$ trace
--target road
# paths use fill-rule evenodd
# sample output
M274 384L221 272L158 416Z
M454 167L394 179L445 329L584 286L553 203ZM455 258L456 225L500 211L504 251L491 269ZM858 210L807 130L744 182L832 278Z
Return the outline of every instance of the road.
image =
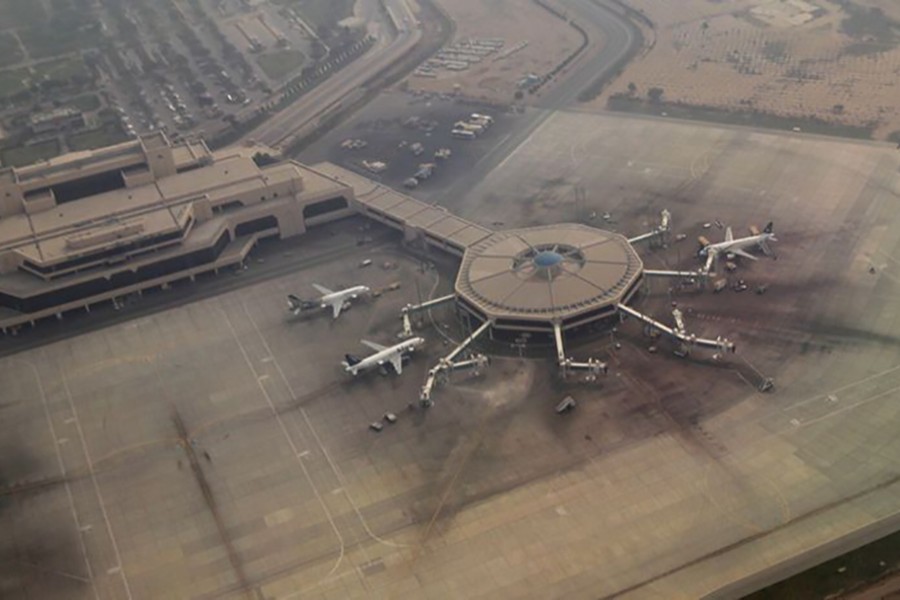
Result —
M422 39L422 30L406 0L385 0L385 5L398 21L397 35L389 39L388 27L372 49L317 86L287 108L268 119L261 125L244 137L277 148L286 144L300 131L321 117L335 110L343 100L361 91L385 69L405 55Z
M598 0L566 0L563 4L577 23L586 30L594 43L597 37L603 40L602 50L598 51L590 45L585 51L585 55L575 62L567 74L543 95L537 108L528 110L522 115L514 132L502 139L484 155L469 175L443 191L435 197L428 199L441 203L466 194L528 139L555 112L569 107L577 101L579 94L600 79L614 76L627 56L637 50L642 42L640 31L633 24Z

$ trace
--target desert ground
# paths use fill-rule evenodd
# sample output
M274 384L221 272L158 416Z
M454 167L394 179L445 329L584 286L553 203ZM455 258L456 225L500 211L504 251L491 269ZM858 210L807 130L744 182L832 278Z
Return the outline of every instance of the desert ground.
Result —
M627 95L646 100L651 87L664 90L660 102L717 108L728 111L757 111L778 116L804 119L812 117L839 124L869 128L876 140L900 136L897 78L900 68L900 5L886 0L827 0L776 2L769 0L735 0L727 2L684 0L676 4L657 0L628 0L629 5L645 14L655 25L644 32L649 49L630 65L621 77L591 104L604 109L613 95Z
M448 47L461 40L473 38L501 38L505 43L501 50L464 71L435 70L436 77L432 78L413 75L406 81L410 89L441 93L456 92L469 98L495 103L511 103L518 88L517 83L530 73L540 76L552 70L582 43L581 34L532 0L493 0L487 3L480 0L441 0L439 3L456 24L456 34ZM498 58L523 43L527 45L503 58Z

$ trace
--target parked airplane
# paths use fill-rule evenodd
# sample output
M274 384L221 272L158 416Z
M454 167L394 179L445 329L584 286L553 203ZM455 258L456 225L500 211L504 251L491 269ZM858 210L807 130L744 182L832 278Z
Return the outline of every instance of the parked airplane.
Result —
M766 254L770 254L768 242L777 242L774 232L773 222L769 222L761 234L735 239L731 227L726 228L725 238L723 242L707 244L701 247L698 254L703 257L707 257L705 269L708 273L720 254L729 254L736 255L753 260L759 259L744 249L757 246Z
M371 292L369 287L362 285L356 286L338 291L334 291L317 284L312 285L323 295L316 301L305 301L292 294L288 296L288 306L290 311L295 315L304 310L308 310L316 307L325 308L332 307L333 311L333 318L337 319L342 310L349 306L350 300L354 300L363 294L367 294Z
M389 347L365 340L360 341L375 351L372 355L361 359L349 354L345 355L345 360L341 363L346 372L356 375L361 371L377 366L384 366L390 364L398 375L402 373L403 359L404 355L411 353L417 348L424 344L425 340L420 337L414 337Z

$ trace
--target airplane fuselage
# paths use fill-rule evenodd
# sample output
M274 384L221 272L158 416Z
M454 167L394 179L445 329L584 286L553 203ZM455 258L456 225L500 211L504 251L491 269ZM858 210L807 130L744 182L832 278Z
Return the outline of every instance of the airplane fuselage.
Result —
M320 298L320 302L323 309L338 303L342 304L350 300L356 299L359 295L370 293L370 288L366 286L361 285L324 295Z
M395 345L376 352L354 364L344 363L345 370L351 374L356 375L361 371L374 367L392 363L399 357L401 357L405 354L412 352L417 348L424 344L425 340L420 337L414 337Z
M746 237L728 241L710 244L700 249L699 254L704 257L713 254L721 254L754 247L764 247L770 241L777 241L774 234L764 233L759 235Z

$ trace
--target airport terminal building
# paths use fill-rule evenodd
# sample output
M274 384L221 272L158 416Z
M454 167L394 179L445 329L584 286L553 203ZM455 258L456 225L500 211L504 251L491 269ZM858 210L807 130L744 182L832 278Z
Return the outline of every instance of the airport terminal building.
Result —
M303 233L309 227L353 214L353 188L316 170L290 161L260 166L253 156L266 147L233 147L212 153L202 141L170 142L161 132L124 143L91 151L72 153L24 167L0 169L0 326L5 332L25 324L128 294L242 263L253 246L264 237L287 237Z
M626 237L583 225L565 224L499 232L453 214L444 207L425 203L330 162L308 167L289 160L260 166L254 155L272 151L264 146L231 147L212 153L201 140L172 143L159 132L116 146L66 155L29 166L0 170L0 330L7 333L27 324L126 296L241 264L260 239L292 237L311 227L358 213L400 231L405 241L424 250L438 250L461 260L453 295L460 313L475 324L490 323L492 332L515 336L525 332L553 335L555 329L570 331L618 321L618 306L635 295L643 279L643 264Z

